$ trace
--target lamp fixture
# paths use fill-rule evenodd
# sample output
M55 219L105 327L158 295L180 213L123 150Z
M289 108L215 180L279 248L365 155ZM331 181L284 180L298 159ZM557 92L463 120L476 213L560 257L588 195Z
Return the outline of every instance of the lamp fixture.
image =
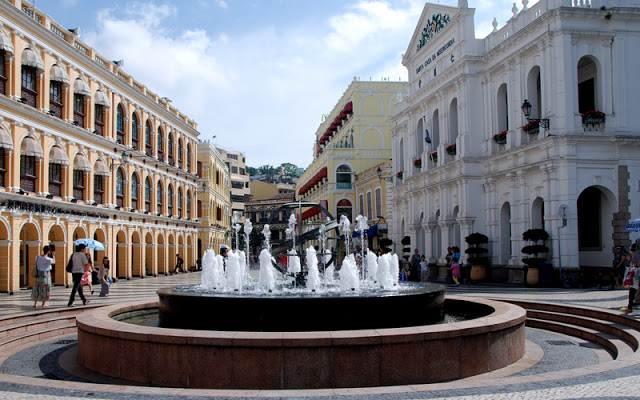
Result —
M521 107L524 115L528 123L529 122L538 122L540 127L545 129L549 129L550 127L550 120L548 119L534 119L530 118L531 113L532 105L528 100L529 99L524 99L524 101Z

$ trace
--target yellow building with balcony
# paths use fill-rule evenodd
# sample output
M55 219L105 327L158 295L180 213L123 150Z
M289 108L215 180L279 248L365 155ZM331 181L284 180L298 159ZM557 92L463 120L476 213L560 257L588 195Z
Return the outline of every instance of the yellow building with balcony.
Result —
M315 134L315 142L313 148L314 158L311 164L297 181L296 192L297 200L316 202L323 206L337 219L344 214L353 222L356 215L367 215L367 209L356 209L358 195L355 183L356 176L368 170L375 169L391 159L392 154L391 139L392 117L395 113L395 106L407 93L407 82L375 81L360 81L354 79L330 113L325 115ZM379 192L381 205L373 203L374 209L381 207L385 209L386 185L377 177L367 185L372 194ZM327 217L317 209L308 209L303 214L303 224L316 225ZM371 212L370 219L378 217Z
M220 254L221 245L231 247L231 200L230 171L223 156L213 144L208 140L198 144L197 157L198 175L200 179L200 187L198 191L198 217L201 224L199 229L197 254L200 258L207 249L214 249L216 254Z
M0 3L0 291L12 293L35 282L30 272L43 245L54 244L56 248L56 266L51 277L55 285L67 284L72 277L63 270L76 239L85 238L97 239L105 244L106 251L93 251L94 264L100 264L106 255L111 260L113 275L128 279L172 271L179 253L189 266L195 264L198 221L194 210L197 187L196 154L198 132L196 123L170 105L170 101L157 95L122 70L122 63L109 61L38 9L18 0Z

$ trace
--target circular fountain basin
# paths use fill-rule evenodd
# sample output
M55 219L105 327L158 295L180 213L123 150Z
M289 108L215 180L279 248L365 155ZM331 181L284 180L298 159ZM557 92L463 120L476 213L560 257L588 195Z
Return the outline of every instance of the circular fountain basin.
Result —
M267 294L234 292L222 293L215 293L191 290L187 288L164 288L157 291L159 298L159 323L161 327L205 330L287 332L300 331L326 331L391 328L425 325L442 320L445 286L437 284L403 283L394 290L372 289L349 292L306 292ZM207 316L202 310L211 310Z
M147 385L221 389L303 389L404 385L448 381L484 373L504 367L519 360L524 354L525 342L524 329L525 311L517 306L496 301L448 296L443 305L447 311L477 313L477 318L448 324L420 325L398 328L343 330L335 331L276 332L218 331L164 328L134 325L115 320L119 314L148 310L159 306L158 302L142 302L109 306L87 311L77 317L78 335L78 363L99 374ZM214 318L217 309L200 309L199 318Z

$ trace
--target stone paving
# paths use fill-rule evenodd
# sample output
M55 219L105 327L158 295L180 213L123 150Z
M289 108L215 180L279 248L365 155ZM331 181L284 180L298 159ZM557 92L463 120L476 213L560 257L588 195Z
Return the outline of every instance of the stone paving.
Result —
M629 361L600 364L593 357L607 358L604 351L590 349L585 353L576 352L577 346L571 349L574 353L555 354L559 349L544 346L548 339L557 336L562 339L575 341L580 346L579 340L543 331L528 329L527 338L531 345L546 355L529 368L522 371L500 375L499 371L458 381L427 385L400 386L396 387L300 391L210 391L190 389L174 389L94 384L48 379L29 377L29 372L19 376L19 369L38 368L8 360L2 366L0 377L0 399L54 399L77 398L110 399L145 399L265 398L322 399L327 398L354 399L576 399L635 399L640 397L640 364ZM624 290L535 288L481 284L449 288L447 293L476 297L538 301L586 306L616 311L627 302L628 292ZM97 289L94 295L89 295L91 305L110 304L136 300L156 299L155 291L162 287L200 283L200 272L119 281L112 285L110 297L99 298ZM14 295L0 294L0 317L34 310L29 290L19 290ZM53 287L51 301L47 303L50 308L66 307L71 288ZM37 351L25 349L21 356L36 359L31 361L35 365L42 365L46 350L39 358ZM574 369L557 371L575 364ZM616 363L616 368L603 367Z

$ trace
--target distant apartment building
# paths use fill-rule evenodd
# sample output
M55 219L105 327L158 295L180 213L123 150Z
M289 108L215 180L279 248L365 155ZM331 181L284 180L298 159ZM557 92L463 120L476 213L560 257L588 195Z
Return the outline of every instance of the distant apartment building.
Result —
M231 224L231 194L230 189L231 181L229 169L223 156L210 141L204 141L198 144L197 165L197 171L199 179L198 202L197 208L199 220L202 224L198 230L198 246L197 253L200 258L207 249L214 249L218 255L222 245L231 246L230 228Z
M246 169L246 159L244 153L226 149L218 146L217 149L220 153L229 169L231 182L231 193L232 211L241 211L244 215L245 204L250 198L249 175Z

